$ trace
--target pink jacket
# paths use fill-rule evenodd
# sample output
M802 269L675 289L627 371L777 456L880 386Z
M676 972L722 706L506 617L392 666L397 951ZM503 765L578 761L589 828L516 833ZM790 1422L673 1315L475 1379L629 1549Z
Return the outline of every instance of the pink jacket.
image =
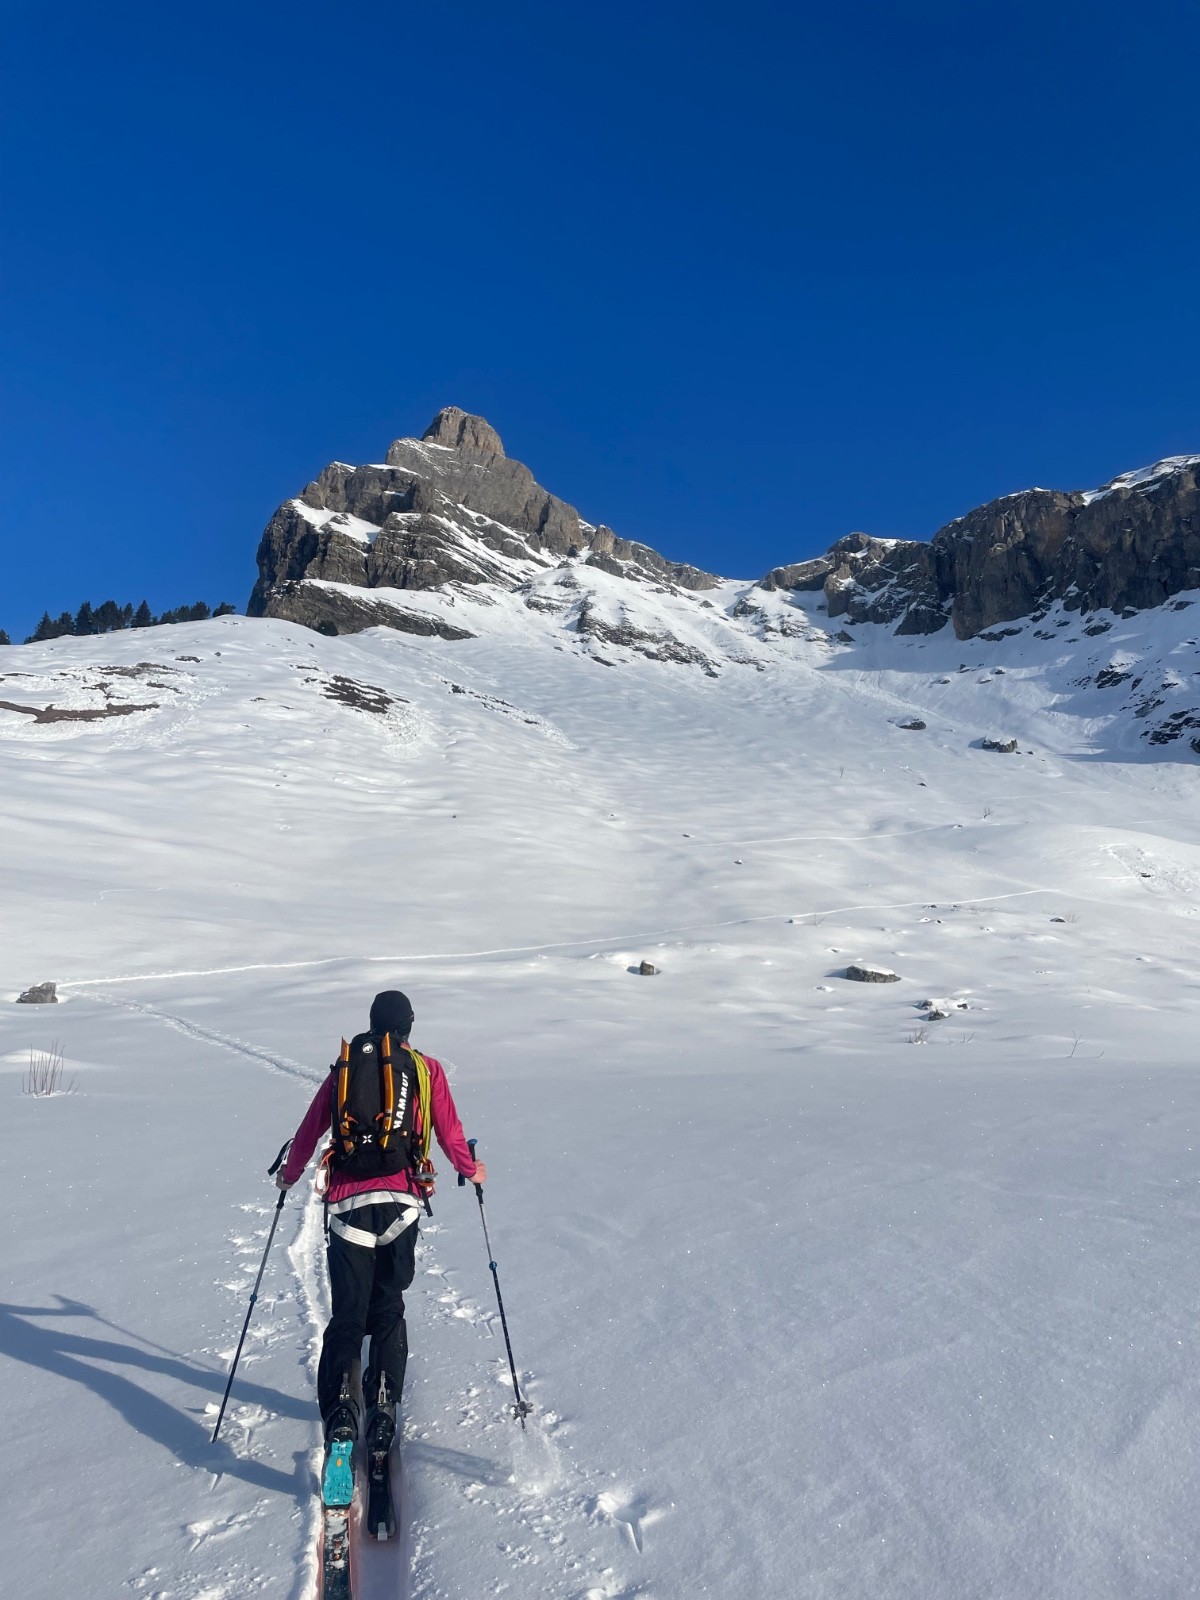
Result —
M442 1149L458 1173L470 1180L477 1166L465 1138L444 1071L439 1061L430 1056L424 1056L429 1068L433 1130ZM302 1174L323 1134L330 1134L333 1105L333 1072L318 1089L296 1133L281 1174L286 1184L294 1184ZM332 1204L359 1192L386 1190L413 1192L407 1170L394 1175L361 1179L346 1177L331 1168L331 1183L327 1198Z

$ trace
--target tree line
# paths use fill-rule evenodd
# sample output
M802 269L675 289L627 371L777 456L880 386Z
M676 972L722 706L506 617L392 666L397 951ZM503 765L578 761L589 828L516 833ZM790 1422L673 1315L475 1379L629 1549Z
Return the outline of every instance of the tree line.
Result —
M200 621L235 613L237 608L232 603L222 602L214 610L204 601L167 610L156 616L144 598L136 608L132 604L118 605L114 600L107 600L96 606L85 600L76 613L65 611L55 620L46 611L34 632L24 643L44 642L58 637L99 635L131 628ZM0 630L0 645L10 645L12 641L4 630Z

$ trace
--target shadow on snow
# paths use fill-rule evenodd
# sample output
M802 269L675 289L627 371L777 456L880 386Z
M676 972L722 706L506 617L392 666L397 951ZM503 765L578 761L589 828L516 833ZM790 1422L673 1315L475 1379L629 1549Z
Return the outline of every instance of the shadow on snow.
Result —
M198 1421L122 1373L94 1363L113 1364L168 1378L208 1393L219 1401L228 1374L209 1370L106 1320L92 1306L55 1294L55 1305L27 1306L0 1303L0 1354L86 1387L112 1407L133 1428L162 1447L187 1466L244 1480L255 1487L307 1501L316 1487L307 1450L297 1452L291 1475L251 1459L241 1459L223 1439L213 1444L210 1437L211 1417ZM277 1391L237 1378L234 1391L238 1401L249 1401L290 1417L309 1418L311 1407ZM139 1345L57 1327L41 1327L33 1318L85 1318L136 1341Z

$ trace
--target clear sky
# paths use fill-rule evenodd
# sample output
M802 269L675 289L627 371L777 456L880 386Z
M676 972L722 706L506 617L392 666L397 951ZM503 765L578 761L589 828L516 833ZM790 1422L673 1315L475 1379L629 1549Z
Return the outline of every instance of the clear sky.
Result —
M1159 0L861 0L861 4L547 3L207 0L205 5L1 3L3 465L0 626L23 636L41 614L104 598L246 603L264 521L330 459L379 460L390 437L419 432L445 402L483 413L545 484L600 520L677 558L747 577L821 549L850 529L922 538L971 505L1031 483L1080 488L1166 454L1200 450L1200 119L1195 111L1200 5Z

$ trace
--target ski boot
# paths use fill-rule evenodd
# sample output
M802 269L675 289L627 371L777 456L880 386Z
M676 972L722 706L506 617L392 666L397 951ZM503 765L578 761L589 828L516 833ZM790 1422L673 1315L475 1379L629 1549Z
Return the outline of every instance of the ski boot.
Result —
M386 1374L381 1373L376 1381L374 1373L368 1373L364 1382L364 1397L368 1402L365 1432L368 1451L382 1450L386 1453L390 1448L395 1436L396 1422L396 1403Z
M367 1414L365 1430L368 1476L367 1530L369 1535L379 1540L385 1540L395 1535L396 1519L390 1479L390 1453L396 1430L396 1402L386 1375L381 1373L378 1378L368 1373L363 1392L371 1401Z
M352 1502L354 1485L352 1459L354 1445L358 1430L358 1409L350 1393L348 1383L344 1381L337 1402L325 1421L326 1449L322 1485L322 1498L327 1507L347 1507Z

